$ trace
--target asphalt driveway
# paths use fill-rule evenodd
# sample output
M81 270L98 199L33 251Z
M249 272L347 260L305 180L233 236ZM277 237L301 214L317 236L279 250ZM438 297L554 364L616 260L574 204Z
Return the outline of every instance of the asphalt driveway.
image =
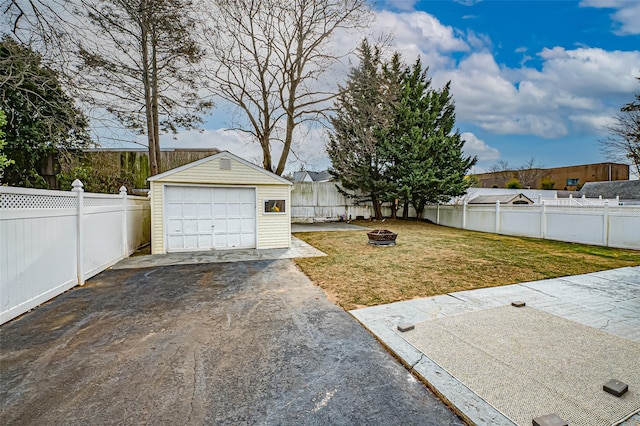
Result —
M462 424L458 419L343 310L335 306L288 260L166 266L142 269L107 270L90 280L85 286L70 291L0 328L0 424L217 424L411 424L434 425Z

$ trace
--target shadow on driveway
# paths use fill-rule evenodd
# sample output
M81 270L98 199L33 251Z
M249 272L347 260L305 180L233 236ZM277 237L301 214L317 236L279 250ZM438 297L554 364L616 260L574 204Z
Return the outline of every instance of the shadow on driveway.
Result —
M367 424L412 424L435 425L462 424L458 419L379 345L375 339L342 310L329 302L323 292L312 284L289 260L168 266L143 269L110 270L97 275L83 287L72 290L0 328L0 424Z

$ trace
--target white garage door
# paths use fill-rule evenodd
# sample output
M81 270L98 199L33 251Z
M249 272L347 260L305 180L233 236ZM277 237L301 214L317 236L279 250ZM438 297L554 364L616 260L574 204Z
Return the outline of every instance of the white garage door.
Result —
M240 248L256 248L256 221L255 188L239 188L168 186L165 189L165 216L167 221L166 236L168 251L179 251Z

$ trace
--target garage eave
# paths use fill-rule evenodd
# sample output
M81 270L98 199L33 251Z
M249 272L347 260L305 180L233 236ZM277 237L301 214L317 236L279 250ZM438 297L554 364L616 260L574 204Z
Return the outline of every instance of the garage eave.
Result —
M282 184L291 186L293 183L282 177L276 174L266 170L239 157L227 151L223 151L213 155L185 165L170 170L148 178L147 180L151 182L163 180L175 174L214 160L221 158L229 158L255 170L256 171L261 173L276 181L274 184Z

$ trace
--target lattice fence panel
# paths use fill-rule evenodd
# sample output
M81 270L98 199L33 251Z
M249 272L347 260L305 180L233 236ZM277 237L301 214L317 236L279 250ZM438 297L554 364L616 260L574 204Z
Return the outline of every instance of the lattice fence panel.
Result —
M31 194L24 194L2 193L0 196L0 208L7 209L67 209L76 208L76 197L74 196L37 195Z
M123 202L121 197L105 198L107 197L95 197L85 196L83 200L84 200L84 207L89 207L112 206L121 206Z
M635 207L627 206L625 207L610 207L609 210L610 213L622 213L632 215L636 215L640 216L640 206Z

